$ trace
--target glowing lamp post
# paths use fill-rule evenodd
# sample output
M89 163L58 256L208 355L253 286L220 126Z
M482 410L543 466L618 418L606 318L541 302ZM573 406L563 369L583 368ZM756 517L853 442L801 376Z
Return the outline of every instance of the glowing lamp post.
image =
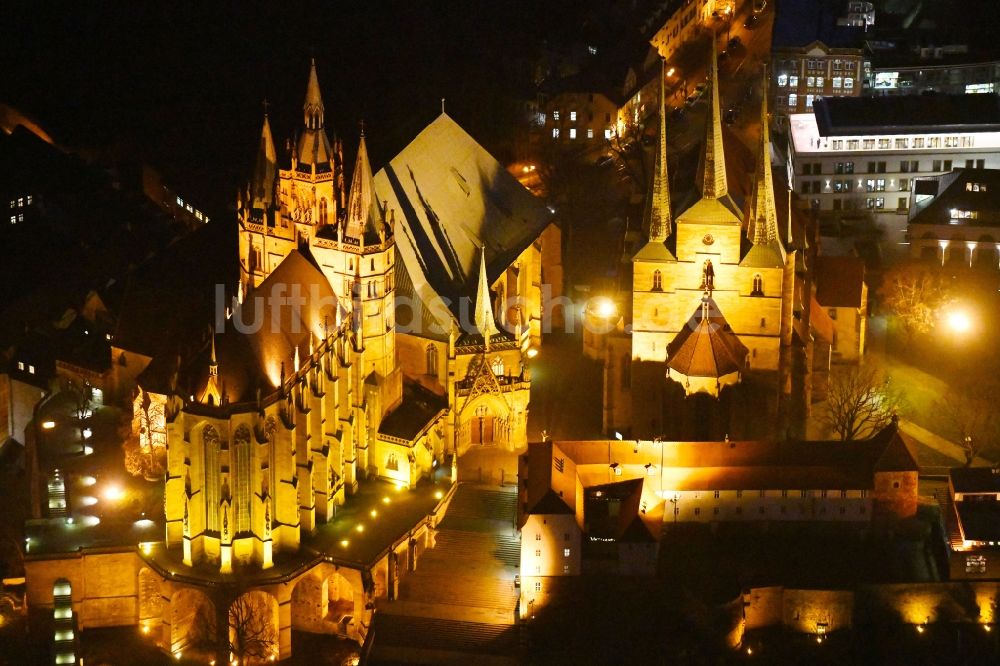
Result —
M114 503L121 501L125 497L125 492L121 485L117 483L110 483L104 487L102 494L105 500Z
M945 314L945 322L950 330L957 334L964 335L971 331L973 324L972 319L968 312L961 310L951 310Z

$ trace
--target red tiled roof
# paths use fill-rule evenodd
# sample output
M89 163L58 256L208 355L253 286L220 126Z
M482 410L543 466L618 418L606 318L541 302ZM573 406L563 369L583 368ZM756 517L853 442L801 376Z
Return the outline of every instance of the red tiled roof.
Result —
M824 308L837 307L861 307L865 272L864 262L858 257L817 256L815 266L815 271L817 288L816 293L816 299Z

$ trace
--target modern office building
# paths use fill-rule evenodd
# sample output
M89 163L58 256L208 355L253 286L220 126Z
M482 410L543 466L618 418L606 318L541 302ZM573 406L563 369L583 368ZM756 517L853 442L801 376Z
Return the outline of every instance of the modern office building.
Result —
M894 97L864 98L827 98L817 101L812 113L791 114L788 163L789 181L809 208L822 212L850 216L870 212L879 226L893 234L886 240L903 242L914 178L944 174L956 168L1000 168L1000 105L994 95L924 95L905 99Z
M950 265L974 267L996 271L1000 265L1000 171L993 169L959 169L943 175L916 181L914 185L914 202L909 219L910 254L914 257Z

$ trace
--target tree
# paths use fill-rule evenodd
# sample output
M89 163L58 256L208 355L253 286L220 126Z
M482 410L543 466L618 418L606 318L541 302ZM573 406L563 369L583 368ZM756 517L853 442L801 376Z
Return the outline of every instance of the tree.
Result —
M830 384L825 410L820 416L820 421L836 433L843 442L870 437L889 424L904 404L901 393L890 385L889 379L873 366L855 366L833 376Z
M277 637L272 621L270 608L263 593L249 593L241 595L229 608L229 633L230 651L240 665L247 658L265 659L274 654L277 644Z
M915 335L926 333L934 327L940 309L951 301L950 289L938 271L917 264L910 263L899 265L886 273L880 292L886 306L897 316L904 330L907 344L911 343Z
M194 627L196 632L192 639L199 648L214 651L219 645L218 640L223 640L229 654L236 664L250 663L255 660L266 661L277 652L277 634L272 621L271 609L267 602L267 593L251 591L239 596L229 607L227 637L218 637L216 631L216 620L210 609L204 606L199 607Z
M995 407L1000 399L1000 382L992 378L974 378L966 377L953 384L941 400L935 404L936 411L940 414L947 433L962 448L966 458L966 466L970 466L987 443L1000 441L1000 416Z

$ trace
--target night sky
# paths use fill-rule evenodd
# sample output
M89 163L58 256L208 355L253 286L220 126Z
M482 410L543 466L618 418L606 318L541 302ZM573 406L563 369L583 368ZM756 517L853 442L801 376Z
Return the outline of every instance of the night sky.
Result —
M314 3L236 3L192 8L173 3L57 3L35 2L6 7L0 28L0 99L38 119L59 142L70 146L113 145L160 168L179 192L187 193L217 215L234 200L235 187L249 176L259 134L265 96L269 100L271 120L280 154L288 134L300 126L309 58L315 55L325 102L327 125L344 137L348 160L352 160L358 137L358 121L364 118L372 160L379 168L440 112L440 97L447 98L447 111L489 148L502 143L506 129L497 119L499 100L519 89L525 69L516 56L530 55L543 38L572 29L571 3L517 2L328 2Z

